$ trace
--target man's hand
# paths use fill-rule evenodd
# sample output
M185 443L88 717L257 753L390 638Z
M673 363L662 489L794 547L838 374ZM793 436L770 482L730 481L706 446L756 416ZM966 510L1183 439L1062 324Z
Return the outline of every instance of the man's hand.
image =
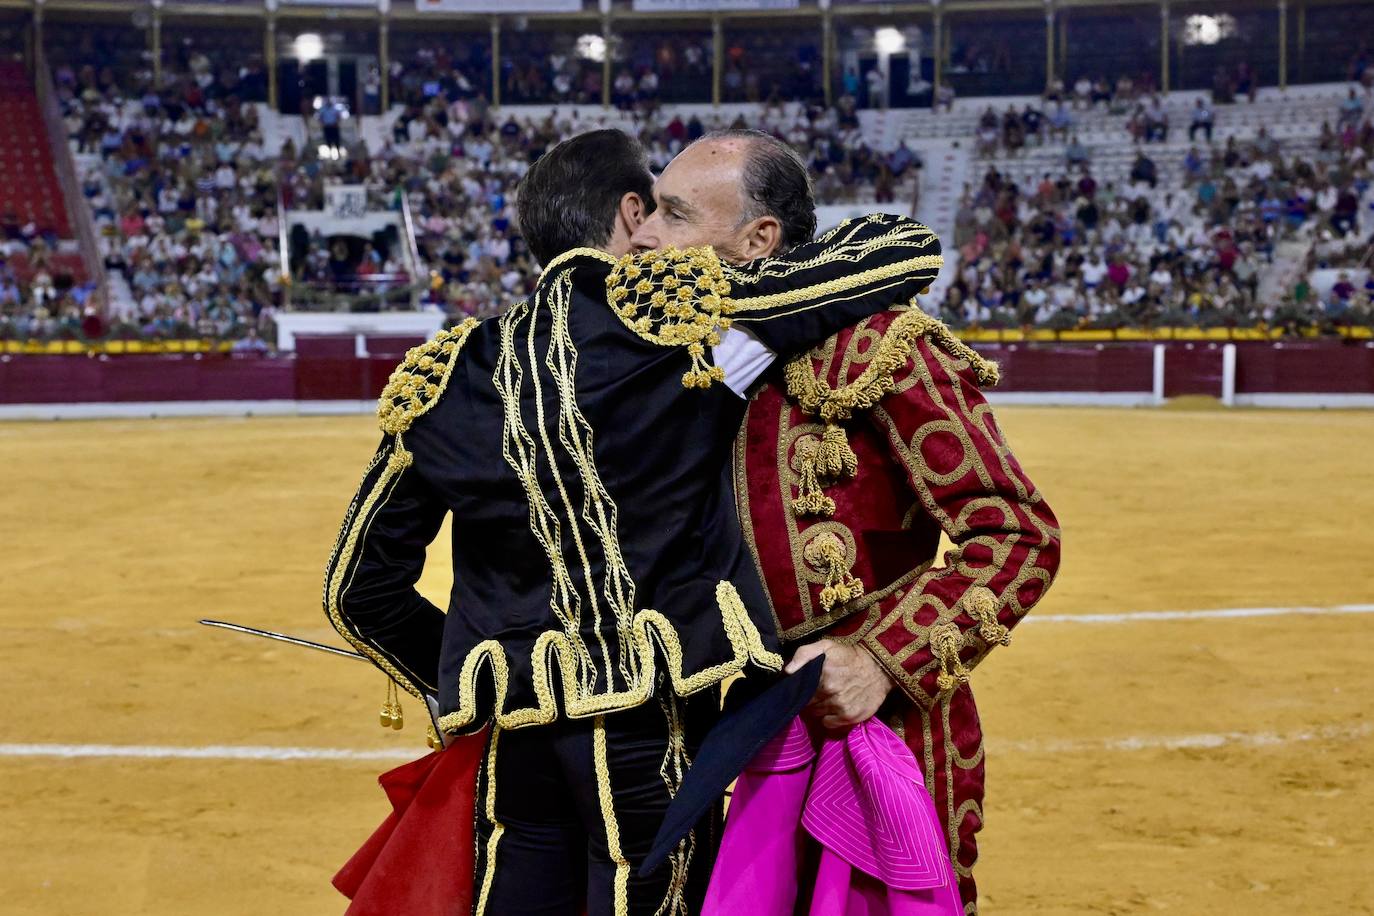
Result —
M867 720L875 714L894 686L894 682L870 653L860 648L843 645L828 639L822 639L798 649L784 670L790 674L804 666L808 661L822 654L826 656L818 689L806 711L817 718L822 726L829 729L850 727Z

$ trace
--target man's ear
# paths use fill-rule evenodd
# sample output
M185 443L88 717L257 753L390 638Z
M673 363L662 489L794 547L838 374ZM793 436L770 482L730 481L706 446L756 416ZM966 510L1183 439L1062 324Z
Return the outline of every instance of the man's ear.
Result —
M740 253L746 261L772 255L780 248L782 240L782 227L777 218L772 216L763 216L747 224L739 240Z
M628 192L622 196L618 208L618 217L625 227L628 234L632 234L637 229L646 221L649 215L649 210L644 200L636 192Z

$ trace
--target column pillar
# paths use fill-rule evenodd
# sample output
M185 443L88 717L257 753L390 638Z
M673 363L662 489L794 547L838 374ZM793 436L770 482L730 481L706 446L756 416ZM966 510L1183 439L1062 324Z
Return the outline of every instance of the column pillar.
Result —
M602 21L602 32L604 51L602 65L602 75L601 100L603 107L608 109L611 104L612 76L612 47L613 35L611 23L611 15L608 11L603 14Z
M1278 82L1280 90L1286 90L1288 85L1287 6L1286 0L1278 0L1278 15L1279 67Z
M1306 42L1306 11L1307 5L1305 0L1299 0L1297 7L1297 54L1298 58L1297 71L1297 80L1302 83L1306 78L1305 56Z
M278 60L277 51L277 29L275 9L269 8L266 19L266 26L264 36L264 59L267 72L268 88L268 103L271 110L275 112L279 110Z
M29 46L27 57L31 73L35 78L40 59L45 59L43 43L43 0L34 0L32 25L28 38Z
M389 46L389 22L387 9L384 5L380 11L378 27L379 51L378 55L380 75L380 113L385 114L390 108L389 76L390 67Z
M1168 0L1162 0L1160 8L1161 25L1160 38L1160 90L1167 94L1170 90L1169 51L1170 41L1170 16Z
M155 89L160 91L162 84L162 77L161 0L153 0L150 36L150 49L152 56L154 85Z
M1046 0L1045 13L1046 28L1045 87L1047 91L1055 77L1054 55L1055 39L1055 11L1051 0Z
M501 103L501 91L500 22L498 17L492 16L490 28L492 47L492 108L499 108Z
M831 105L833 100L833 60L834 56L833 17L827 1L822 8L822 69L823 97L827 107Z
M717 107L721 104L722 75L724 55L723 28L722 20L719 14L712 15L713 55L712 104Z
M1063 14L1057 16L1059 26L1057 44L1057 63L1056 72L1060 74L1067 73L1067 32L1068 10Z
M932 90L932 111L936 110L936 101L942 84L944 56L943 14L936 5L933 16L933 36L932 47L933 67Z

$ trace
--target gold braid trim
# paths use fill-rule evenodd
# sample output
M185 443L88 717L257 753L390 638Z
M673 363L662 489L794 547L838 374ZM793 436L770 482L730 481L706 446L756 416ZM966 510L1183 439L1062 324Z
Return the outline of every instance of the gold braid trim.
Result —
M947 621L932 628L929 639L932 650L939 662L941 670L936 681L941 692L950 691L968 681L970 673L960 659L959 652L965 642L957 624Z
M997 365L981 356L956 336L944 323L920 310L914 305L894 319L878 344L876 354L854 381L833 389L813 372L809 357L803 356L789 363L785 371L788 393L808 413L818 416L827 423L850 418L854 411L870 408L894 387L894 375L909 361L915 342L928 337L952 355L970 363L980 383L993 387L1000 379Z
M606 834L608 856L615 865L615 876L613 882L613 911L616 916L628 916L628 882L630 875L630 863L622 850L619 826L614 806L614 795L610 777L604 716L598 714L593 721L593 761L598 790L598 798Z
M347 589L351 560L374 516L374 512L398 476L413 463L413 457L399 437L380 452L369 466L368 473L375 469L382 452L386 452L385 468L366 495L360 490L351 507L327 569L325 604L328 617L335 628L352 646L381 669L395 682L412 695L423 700L424 694L418 685L420 678L402 673L394 662L382 654L377 646L368 641L348 623L343 607L343 596Z
M509 729L552 722L559 716L550 674L557 666L563 687L563 713L570 718L581 718L636 707L651 698L657 676L655 642L666 655L667 672L677 695L685 696L714 685L752 663L773 672L782 669L782 658L765 646L734 585L722 580L715 589L722 625L734 653L731 659L691 674L684 673L681 641L672 623L660 612L648 609L637 611L631 624L632 651L638 662L639 679L625 690L601 693L583 692L578 685L578 649L565 632L548 629L536 639L531 653L533 684L538 706L504 710L509 684L509 662L499 640L483 640L467 653L459 677L458 709L438 719L441 730L453 734L475 721L479 671L485 664L490 670L495 692L493 719L499 727Z
M944 262L942 255L923 255L849 274L808 286L802 286L776 293L735 299L733 303L734 310L741 313L773 309L784 306L813 302L835 294L852 291L867 285L921 271L929 271L932 280Z
M990 646L998 644L1006 646L1011 644L1010 630L999 622L997 614L997 600L992 591L984 586L973 586L965 593L960 603L968 615L978 623L978 631L981 638Z
M621 257L607 279L608 302L626 327L645 340L661 346L685 346L693 366L683 377L683 386L705 388L724 379L723 369L706 362L706 347L720 344L720 332L731 325L728 316L735 308L730 298L731 284L725 279L720 260L711 246L682 249L669 248Z
M380 397L377 412L382 432L397 434L407 431L414 420L429 410L443 394L462 346L471 332L479 323L475 318L468 318L454 328L442 332L431 341L410 349L399 366L392 373Z
M912 308L894 319L878 344L873 358L854 381L833 389L814 372L809 355L789 362L784 371L788 394L804 412L818 416L825 426L819 447L798 452L802 478L801 495L791 503L798 514L832 516L835 502L820 492L824 482L853 477L857 474L857 461L840 421L851 418L855 412L873 407L895 386L894 376L911 358L912 350L918 340L929 337L949 353L970 363L980 383L994 386L999 379L997 364L983 358L955 336L945 324L916 308L913 302Z
M826 532L807 543L804 549L804 559L813 566L825 570L826 582L819 595L820 604L828 611L849 601L864 597L864 586L863 581L853 576L846 562L846 552L839 538L834 533Z

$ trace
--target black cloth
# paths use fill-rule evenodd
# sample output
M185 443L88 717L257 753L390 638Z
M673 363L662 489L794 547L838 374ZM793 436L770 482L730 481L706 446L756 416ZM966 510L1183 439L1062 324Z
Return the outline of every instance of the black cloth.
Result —
M725 701L722 715L706 736L694 757L693 766L672 801L641 868L646 874L658 868L693 827L724 798L726 791L760 750L796 718L814 695L819 684L824 659L822 655L813 659L796 672L770 682L764 678L744 678L733 683Z
M630 708L648 698L655 676L666 672L678 694L692 694L747 668L775 670L782 665L768 601L740 531L733 493L732 449L747 403L711 375L709 338L732 320L785 358L872 314L907 300L928 286L940 264L938 239L911 219L880 215L851 221L784 256L730 268L703 251L653 253L621 262L593 249L577 249L548 264L534 295L499 318L467 326L409 354L383 395L380 411L385 436L349 510L327 573L325 604L334 626L409 692L438 695L441 728L454 734L494 720L506 729ZM452 511L454 584L446 616L413 589L445 513Z
M476 916L579 916L607 916L611 914L698 913L714 860L721 822L720 800L675 847L671 860L649 877L638 871L686 768L717 715L717 692L708 691L685 700L664 692L636 708L603 716L493 733L478 778L476 801L476 849L473 911Z

